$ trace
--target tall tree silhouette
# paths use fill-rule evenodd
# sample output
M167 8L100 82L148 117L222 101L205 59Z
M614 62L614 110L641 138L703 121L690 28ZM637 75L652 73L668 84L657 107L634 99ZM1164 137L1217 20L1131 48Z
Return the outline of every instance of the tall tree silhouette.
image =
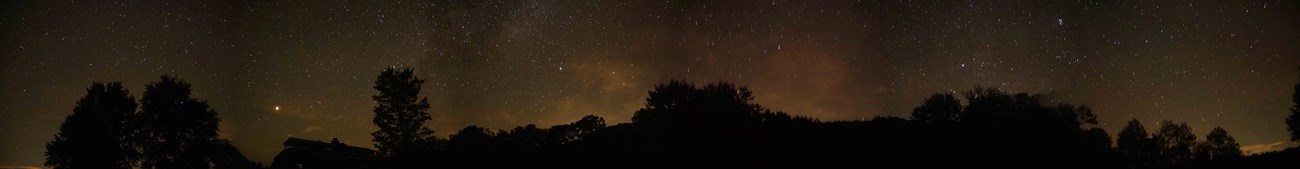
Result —
M160 81L146 85L146 90L141 99L141 108L137 120L135 140L142 151L142 168L209 168L216 163L221 163L221 157L227 155L215 150L222 140L218 137L220 120L215 111L210 108L206 102L191 97L191 85L173 76L162 76Z
M127 137L130 131L127 127L127 122L134 114L137 104L127 90L122 87L117 81L108 83L94 83L86 90L87 94L77 102L72 114L68 116L62 125L54 140L46 145L46 159L43 165L58 169L97 168L132 168L137 153Z
M1161 126L1160 129L1152 136L1160 150L1160 154L1168 160L1167 164L1177 164L1187 162L1192 159L1192 148L1196 143L1196 137L1192 129L1185 123L1175 123L1168 120L1160 122Z
M1290 109L1291 115L1287 118L1285 122L1288 126L1287 128L1291 135L1291 141L1300 141L1300 82L1296 82L1298 83L1294 85L1292 97L1292 104Z
M921 106L914 109L911 115L913 120L929 124L951 124L957 122L962 108L961 102L951 93L938 93L928 97Z
M371 134L380 156L389 157L401 151L421 149L434 139L434 131L424 127L424 123L432 118L426 111L430 108L427 98L418 97L424 80L415 76L412 69L408 68L399 70L390 66L381 73L372 87L380 92L371 98L377 103L373 110L375 114L373 122L379 129Z

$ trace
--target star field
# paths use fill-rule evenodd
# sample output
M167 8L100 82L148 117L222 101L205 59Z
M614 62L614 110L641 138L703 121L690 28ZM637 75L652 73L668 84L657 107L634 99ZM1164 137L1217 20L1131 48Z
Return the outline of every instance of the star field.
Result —
M646 93L656 84L677 78L699 83L724 81L750 87L763 107L826 120L861 120L879 116L905 116L926 97L936 92L963 91L978 85L1012 91L1046 94L1066 103L1091 105L1099 117L1100 126L1114 135L1130 118L1139 118L1149 127L1162 119L1187 122L1200 136L1217 126L1229 130L1243 146L1286 141L1284 120L1300 63L1299 3L1283 0L1204 2L1164 1L902 1L896 0L816 1L433 1L360 1L303 2L291 1L7 1L0 5L0 132L0 166L41 166L43 150L88 84L97 81L120 81L139 98L145 83L156 81L159 75L173 74L193 84L196 98L208 101L222 119L221 132L252 160L268 163L288 136L324 141L334 137L350 145L371 147L373 82L380 71L388 67L412 67L426 81L423 89L432 106L429 126L442 137L470 124L496 129L532 124L547 126L571 122L591 113L614 123L629 122L633 112L642 107Z

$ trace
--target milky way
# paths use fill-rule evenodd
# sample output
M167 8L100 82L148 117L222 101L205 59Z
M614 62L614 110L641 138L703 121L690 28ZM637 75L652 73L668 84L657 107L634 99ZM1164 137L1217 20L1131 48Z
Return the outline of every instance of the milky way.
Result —
M979 85L1013 91L1045 94L1067 103L1092 105L1103 127L1114 135L1128 119L1139 118L1150 127L1160 120L1187 121L1201 136L1216 125L1225 128L1244 145L1266 144L1286 140L1284 120L1300 64L1299 6L1293 1L1235 1L1213 2L1153 1L1090 2L1086 1L1000 2L970 1L867 1L520 1L498 2L426 1L373 2L369 1L308 2L286 1L123 1L5 1L0 9L0 81L0 166L40 166L44 148L91 81L120 81L136 95L162 74L174 74L194 84L195 98L207 100L222 118L222 133L252 159L268 164L288 136L325 141L336 137L347 144L371 147L373 80L386 67L413 67L426 81L423 92L432 103L430 127L443 136L471 124L498 129L529 124L545 126L571 122L589 113L616 123L628 122L654 84L678 78L697 83L728 82L751 87L759 104L775 110L827 120L858 120L881 116L905 116L931 93L967 90Z

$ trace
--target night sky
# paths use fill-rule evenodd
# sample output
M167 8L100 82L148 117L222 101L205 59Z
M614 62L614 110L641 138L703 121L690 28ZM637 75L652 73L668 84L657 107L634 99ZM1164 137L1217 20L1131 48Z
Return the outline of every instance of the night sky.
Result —
M1187 122L1201 136L1218 125L1228 130L1244 147L1286 141L1285 123L1292 86L1300 79L1300 5L1295 1L1083 1L752 1L510 1L502 2L418 1L375 2L371 1L309 2L289 1L107 1L9 0L0 3L0 166L41 166L45 146L91 82L120 81L139 98L146 83L157 81L160 75L173 74L193 84L196 98L207 100L223 120L220 132L253 160L269 164L288 136L324 141L335 137L347 144L371 148L373 82L382 69L395 66L415 68L432 106L430 126L442 137L470 124L497 129L529 124L548 126L571 122L591 113L615 123L629 122L653 85L676 78L701 83L724 81L751 87L759 105L788 113L828 120L858 120L881 116L905 116L932 93L967 90L979 85L1017 92L1043 93L1066 103L1092 105L1104 129L1115 135L1131 117L1141 119L1150 131L1160 119Z

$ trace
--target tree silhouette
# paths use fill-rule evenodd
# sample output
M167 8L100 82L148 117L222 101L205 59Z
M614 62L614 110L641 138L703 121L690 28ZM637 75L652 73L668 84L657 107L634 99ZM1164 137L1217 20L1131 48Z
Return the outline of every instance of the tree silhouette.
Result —
M238 150L217 149L225 140L218 138L218 127L220 120L215 112L203 101L191 97L191 85L173 76L162 76L160 81L148 84L141 100L141 109L136 120L134 140L142 152L142 168L210 168L214 165L225 166L222 161L233 161L223 159Z
M72 114L67 117L54 139L46 145L46 159L43 165L58 169L97 168L132 168L137 154L128 137L129 131L127 124L129 118L133 116L137 105L132 96L117 81L108 83L94 83L86 90L87 94L77 102Z
M1027 107L1013 105L1017 103L1030 103L1026 100L1037 100L1026 95L1021 95L1013 96L999 90L990 88L977 87L969 91L961 92L968 103L968 105L962 109L961 120L971 123L985 123L983 125L996 122L1002 120L1011 120L1003 117L1014 115L1013 113L1026 112L1022 108L1037 107L1042 106L1026 105ZM1031 101L1036 104L1038 101Z
M694 85L681 81L672 81L667 84L657 85L646 100L646 106L635 113L633 117L634 123L651 124L673 124L680 123L684 125L705 125L717 123L726 123L730 124L741 123L736 120L749 120L751 116L756 116L765 109L750 102L753 98L751 91L744 87L740 87L727 83L721 83L711 84L698 88Z
M1152 136L1160 150L1160 154L1167 159L1167 164L1176 164L1188 162L1192 159L1192 148L1196 143L1196 136L1190 127L1185 123L1176 123L1167 120L1161 122L1161 128Z
M1290 110L1291 114L1286 120L1287 128L1291 135L1290 140L1293 141L1300 141L1300 81L1294 85L1292 97L1292 104Z
M1197 153L1203 160L1213 160L1234 159L1241 156L1240 146L1233 137L1228 134L1226 130L1220 127L1215 127L1208 135L1207 133L1205 142L1198 145Z
M1118 134L1117 143L1117 149L1124 151L1144 151L1146 146L1147 147L1151 146L1151 140L1147 132L1142 124L1136 119L1131 119L1127 124L1123 130Z
M468 126L449 137L447 151L457 155L452 158L458 159L452 161L458 161L462 162L471 161L488 161L492 154L494 154L496 150L492 149L495 141L492 139L496 136L487 129L476 126ZM481 165L483 164L470 163L466 163L470 165Z
M549 131L557 135L560 144L571 144L582 140L587 136L592 134L605 128L606 126L604 119L594 115L588 115L575 122L563 125L552 126Z
M1083 168L1096 167L1105 163L1101 157L1110 150L1110 137L1104 130L1091 126L1097 124L1095 116L1087 106L1076 106L1052 102L1046 96L1021 93L1010 94L994 88L977 87L972 90L962 92L967 104L961 111L959 125L953 128L942 128L938 131L940 139L957 139L980 138L966 140L955 145L956 153L962 153L957 160L960 166L975 166L975 168L1034 168L1057 167L1053 164L1068 163L1078 163L1087 165L1073 166Z
M928 97L921 106L914 109L911 115L913 120L929 124L949 124L956 123L960 118L959 114L962 110L961 102L951 93L938 93Z
M373 110L375 114L373 122L379 129L371 134L381 157L391 157L399 151L420 149L434 140L433 131L425 127L424 123L432 118L426 111L430 108L427 98L420 98L419 94L424 80L415 76L412 69L408 68L399 70L391 67L381 72L373 86L379 93L371 98L377 103Z
M727 83L715 83L700 87L681 81L672 81L667 84L657 85L649 94L645 107L635 112L632 120L641 132L636 144L645 151L643 155L671 159L678 164L693 162L710 157L731 157L755 154L756 149L748 148L758 143L750 140L756 139L763 115L767 110L751 102L753 98L752 93L746 87L740 87ZM739 157L730 159L745 159Z
M525 126L517 127L507 132L499 132L497 136L499 141L494 141L503 144L500 146L502 155L519 156L533 155L533 154L553 146L559 144L559 137L548 132L546 129L540 128L533 124L530 124Z
M1132 119L1127 124L1123 130L1118 134L1118 138L1116 140L1116 149L1118 150L1130 160L1130 165L1141 167L1150 167L1154 165L1153 163L1159 158L1159 150L1155 142L1150 136L1138 119Z

